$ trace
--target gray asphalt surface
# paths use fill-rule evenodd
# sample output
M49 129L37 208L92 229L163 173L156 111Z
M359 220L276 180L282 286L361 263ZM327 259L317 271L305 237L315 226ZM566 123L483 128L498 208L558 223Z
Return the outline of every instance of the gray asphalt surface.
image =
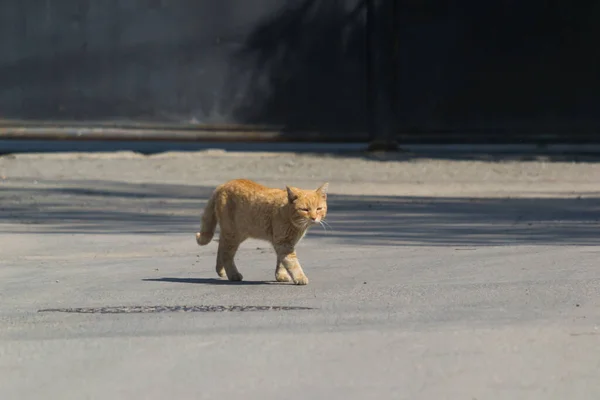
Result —
M596 163L548 162L488 162L390 159L382 160L320 156L196 154L144 157L129 155L63 155L0 157L0 399L469 399L598 399L600 395L600 272L598 268L600 198L594 189L600 170ZM332 231L312 230L297 250L311 284L305 287L274 283L275 256L265 243L246 242L236 260L246 280L236 284L216 279L214 260L217 243L198 248L194 238L203 204L216 182L244 175L271 184L319 185L326 178L331 185L329 218ZM263 306L306 307L310 310L195 312L98 313L38 312L45 309L125 307L129 312L154 306Z

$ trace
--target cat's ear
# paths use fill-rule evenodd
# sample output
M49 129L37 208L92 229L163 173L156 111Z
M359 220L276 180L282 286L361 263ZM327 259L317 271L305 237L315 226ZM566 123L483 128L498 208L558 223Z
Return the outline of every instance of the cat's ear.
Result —
M327 198L327 193L329 185L329 183L325 183L319 187L316 191L318 193L324 198Z
M292 188L288 186L286 186L286 189L288 197L289 202L292 203L296 200L297 200L298 196L296 192L295 193L295 188Z

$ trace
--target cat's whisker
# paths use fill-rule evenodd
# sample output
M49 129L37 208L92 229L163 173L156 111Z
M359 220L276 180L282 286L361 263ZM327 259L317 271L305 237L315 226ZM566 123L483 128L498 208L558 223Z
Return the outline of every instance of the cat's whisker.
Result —
M320 221L323 226L330 229L330 230L334 230L333 229L329 223L325 220L322 220Z
M319 223L323 228L325 232L329 232L326 223L323 222L325 221L319 221Z

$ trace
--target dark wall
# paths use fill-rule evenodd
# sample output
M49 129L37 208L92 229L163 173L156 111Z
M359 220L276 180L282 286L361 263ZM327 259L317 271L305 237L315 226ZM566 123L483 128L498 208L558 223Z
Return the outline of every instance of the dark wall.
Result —
M50 120L123 120L210 124L248 124L271 125L291 130L314 129L323 132L365 132L366 126L365 16L362 0L82 0L40 1L4 0L0 2L0 117L9 119ZM548 133L593 135L600 128L599 1L484 1L398 0L398 15L392 15L393 0L375 0L383 67L385 100L393 106L390 115L398 132L424 135L428 132L464 133L486 139L491 133L543 134Z
M357 0L124 0L0 1L1 52L0 57L0 110L2 118L79 120L119 120L162 121L207 124L254 124L283 126L289 129L364 130L364 47L361 31L364 16L356 8Z
M401 124L407 130L466 130L508 133L512 131L519 134L553 132L565 135L576 133L592 134L600 129L600 28L600 2L586 0L575 2L538 0L520 1L515 0L487 1L465 0L458 2L400 0L401 12L399 19L401 43L400 50L399 109Z

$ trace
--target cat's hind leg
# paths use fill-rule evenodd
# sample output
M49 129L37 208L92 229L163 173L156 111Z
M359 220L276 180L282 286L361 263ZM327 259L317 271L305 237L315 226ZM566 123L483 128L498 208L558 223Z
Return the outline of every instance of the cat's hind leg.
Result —
M279 282L292 282L292 278L291 277L285 268L282 261L281 261L278 256L275 274L276 281Z
M243 281L243 275L238 271L234 261L234 258L238 248L242 241L234 235L232 235L221 232L218 249L217 260L218 263L217 268L217 272L221 277L219 264L222 266L226 275L230 281Z
M224 264L222 260L221 252L219 250L217 253L216 268L216 272L218 276L222 278L226 277L226 274Z

